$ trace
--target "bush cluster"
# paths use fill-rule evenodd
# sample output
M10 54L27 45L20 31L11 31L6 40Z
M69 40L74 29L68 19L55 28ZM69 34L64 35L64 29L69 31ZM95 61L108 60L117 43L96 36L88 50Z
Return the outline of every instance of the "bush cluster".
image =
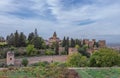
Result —
M83 56L79 53L76 53L68 56L67 63L66 61L67 65L67 66L74 67L86 67L84 66L91 67L109 67L116 66L120 66L120 53L118 51L108 48L104 48L100 49L96 52L93 53L90 57L90 58L85 57L87 56Z

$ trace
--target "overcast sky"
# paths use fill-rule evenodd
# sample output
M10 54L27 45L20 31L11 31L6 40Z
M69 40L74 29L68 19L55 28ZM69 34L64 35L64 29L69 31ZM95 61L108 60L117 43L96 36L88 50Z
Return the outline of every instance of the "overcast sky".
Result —
M55 30L60 38L62 38L64 37L62 36L67 36L75 38L91 38L106 39L109 41L113 41L120 42L120 17L120 0L0 0L0 34L1 36L5 36L11 33L11 32L15 32L15 30L17 30L26 34L30 33L30 32L34 31L35 28L39 29L38 30L39 35L43 37L44 38L48 38L52 35Z

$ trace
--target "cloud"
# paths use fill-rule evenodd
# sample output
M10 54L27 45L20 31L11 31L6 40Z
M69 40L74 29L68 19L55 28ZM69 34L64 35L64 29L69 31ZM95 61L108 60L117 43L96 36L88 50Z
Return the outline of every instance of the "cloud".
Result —
M14 6L16 5L13 4L13 0L1 0L0 3L0 13L4 13L12 11L14 11L19 10L15 7Z
M65 36L76 37L74 38L81 37L91 37L102 35L119 35L120 33L120 21L119 23L120 17L120 9L119 11L120 6L120 2L119 0L113 1L115 0L0 0L0 28L0 35L5 35L15 31L16 30L22 31L26 33L27 34L32 31L35 29L33 28L38 28L38 30L39 34L45 38L46 38L50 37L53 32L56 31L59 35L62 38L65 34Z

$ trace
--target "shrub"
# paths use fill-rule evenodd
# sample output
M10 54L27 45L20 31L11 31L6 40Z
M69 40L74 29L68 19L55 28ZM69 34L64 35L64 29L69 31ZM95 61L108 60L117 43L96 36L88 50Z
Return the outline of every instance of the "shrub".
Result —
M66 63L61 63L57 65L60 67L67 67Z
M44 67L50 64L48 63L50 62L44 61L42 62L35 63L30 65L33 66L40 66Z
M79 53L83 55L83 56L90 57L90 53L86 52L87 46L84 45L84 46L78 49Z
M27 66L29 61L27 61L29 60L25 58L23 59L22 60L22 65Z
M69 54L66 64L68 65L66 66L75 67L83 67L87 65L87 57L83 56L79 53L75 53L70 55Z
M107 48L102 48L104 49L101 49L91 55L93 56L90 57L90 61L89 65L93 67L93 66L96 67L105 67L118 66L120 65L120 54L115 50Z
M4 63L0 63L0 67L4 67L5 64Z
M39 66L39 63L33 63L35 64L31 64L30 66Z
M16 50L16 48L12 46L13 47L8 48L12 51Z
M47 55L54 55L56 53L54 51L49 49L50 50L46 50L45 53Z
M67 52L66 51L62 51L61 54L62 55L67 55Z
M29 45L26 47L27 55L36 55L37 53L36 48L35 50L34 45Z
M45 67L45 66L49 65L49 62L45 61L41 62L39 62L39 66Z

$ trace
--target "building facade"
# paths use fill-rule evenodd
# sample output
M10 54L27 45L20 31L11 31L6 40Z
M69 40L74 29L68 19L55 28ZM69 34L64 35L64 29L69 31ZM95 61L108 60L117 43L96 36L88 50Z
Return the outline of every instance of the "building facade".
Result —
M51 36L47 42L47 43L50 47L52 44L57 42L60 43L61 41L57 36L56 32L54 32L52 38Z

